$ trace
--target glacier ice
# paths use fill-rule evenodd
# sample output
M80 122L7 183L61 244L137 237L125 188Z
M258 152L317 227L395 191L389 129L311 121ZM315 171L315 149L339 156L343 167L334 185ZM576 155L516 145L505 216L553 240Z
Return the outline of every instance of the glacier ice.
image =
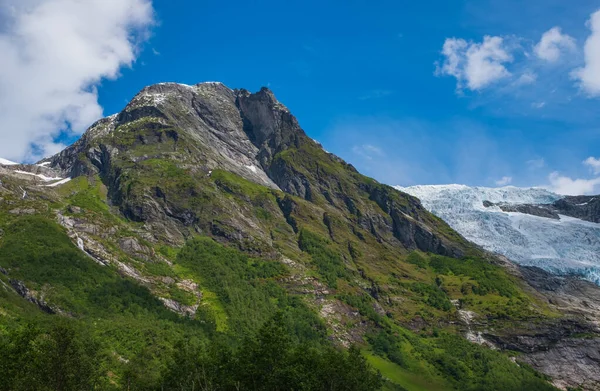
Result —
M555 274L575 274L600 285L600 224L593 223L561 215L559 220L552 219L513 212L503 212L498 206L484 207L483 202L514 204L550 204L563 197L544 189L508 187L496 188L472 187L461 185L433 185L429 186L395 187L399 190L420 198L425 208L443 219L453 228L469 240L481 246L487 250L501 254L520 264L539 267Z

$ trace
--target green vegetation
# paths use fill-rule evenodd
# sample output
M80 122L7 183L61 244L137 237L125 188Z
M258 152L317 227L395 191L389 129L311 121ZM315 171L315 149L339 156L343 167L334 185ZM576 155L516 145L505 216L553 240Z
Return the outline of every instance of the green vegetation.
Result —
M67 196L67 200L71 205L82 208L87 212L94 212L109 217L111 217L107 201L107 189L98 177L90 178L82 176L74 179L61 187L59 191L63 194Z
M378 324L382 323L383 319L381 315L374 309L374 300L369 296L365 294L354 295L346 294L338 295L338 299L355 308L359 310L360 314L366 317L374 322Z
M337 288L337 280L340 278L348 278L350 275L340 255L334 250L328 246L329 242L325 239L314 233L306 229L301 229L298 244L301 250L311 255L313 263L315 264L319 273L332 288Z
M11 329L8 333L0 334L0 370L2 374L0 378L0 390L23 391L29 390L44 391L62 390L69 391L102 389L102 366L98 365L102 354L97 344L83 328L77 328L72 322L65 319L57 319L45 330L34 324L28 324L17 328Z
M440 256L431 256L429 264L435 271L442 274L468 276L477 283L469 286L473 293L483 296L490 293L496 293L505 297L512 297L518 294L512 281L499 268L487 263L472 259L458 259Z
M22 325L0 335L0 369L3 375L0 379L0 390L23 391L73 391L121 389L126 390L194 390L199 389L222 390L309 390L370 391L380 389L382 380L355 348L345 352L328 345L318 346L294 341L284 325L285 321L281 314L277 314L263 325L257 333L246 337L236 348L223 338L216 338L207 344L181 340L170 355L163 355L162 360L167 364L161 373L152 373L148 364L155 359L144 350L125 365L120 387L116 384L114 376L106 370L111 358L100 342L73 321L62 319L54 319L44 328L31 324Z
M212 390L335 390L359 390L370 391L380 389L382 384L380 376L372 370L358 350L353 348L346 352L327 346L318 347L304 343L296 343L283 325L284 320L281 314L277 314L262 327L254 338L247 338L238 349L232 349L220 342L213 342L198 354L197 349L180 345L180 350L167 373L166 390L193 390L197 387L208 387Z
M437 332L428 337L420 336L391 326L376 333L367 336L373 352L366 354L372 364L379 369L384 377L410 391L435 389L444 390L492 391L499 390L515 391L524 390L555 390L546 379L522 364L517 365L506 356L496 351L468 342L462 337L444 332Z
M233 335L246 335L256 331L265 321L278 311L282 312L291 332L299 341L320 340L325 336L324 326L319 318L303 304L299 297L290 296L276 283L276 279L286 273L285 267L277 261L266 261L251 258L238 250L225 247L208 238L198 238L191 241L181 250L177 259L177 266L184 268L188 274L198 279L202 286L216 294L218 302L209 303L217 313L222 308L226 314L228 327Z
M469 342L459 336L443 333L440 337L425 341L417 346L419 353L431 364L441 372L450 383L460 390L472 391L500 390L511 391L532 390L530 391L555 390L545 379L526 366L517 365L501 354L486 348Z
M452 305L446 293L437 285L431 285L423 283L416 282L416 283L409 284L410 289L424 298L425 302L430 306L437 309L444 311L451 311Z
M11 275L26 280L29 288L42 289L51 286L44 297L61 310L76 315L71 320L42 314L34 306L19 300L0 286L0 298L4 298L0 307L0 350L1 390L60 390L125 389L129 390L194 389L194 379L212 365L218 378L210 378L216 389L231 389L240 384L246 389L292 388L311 390L330 389L369 390L378 388L379 379L357 352L345 353L332 347L327 340L323 323L298 297L290 296L276 284L276 279L287 271L279 262L253 259L235 249L227 248L207 238L198 238L189 242L178 254L176 269L183 270L216 294L212 303L226 311L226 334L216 332L215 315L211 308L201 307L194 320L182 318L169 311L144 287L133 281L121 278L107 267L98 265L76 248L57 224L43 217L27 216L16 221L6 230L0 244L0 263ZM188 360L184 368L172 364L179 360ZM170 294L180 299L184 292L173 290ZM329 376L328 371L337 371L337 376ZM181 384L184 378L191 379L189 384ZM190 372L180 378L182 369ZM243 359L248 365L237 365Z
M172 267L165 263L145 263L139 268L150 275L190 279L199 285L202 295L195 319L178 316L165 307L149 289L132 280L120 277L113 268L99 265L76 248L61 227L47 217L37 215L16 217L3 226L4 234L0 242L0 265L8 270L11 278L20 279L58 310L72 314L72 320L62 324L59 317L44 315L0 286L0 349L9 352L0 364L7 374L1 389L24 390L23 376L34 368L40 375L29 383L35 389L55 389L62 378L79 380L59 386L65 389L191 390L199 385L211 384L214 389L274 389L338 389L431 390L494 390L497 383L507 390L552 390L545 379L523 366L517 366L502 354L465 341L462 337L435 329L431 335L410 333L392 320L397 308L392 307L386 317L377 312L374 298L354 283L361 273L369 273L383 285L374 290L379 295L392 295L397 286L408 304L425 316L450 316L454 309L449 299L459 299L462 305L483 314L512 319L524 315L528 300L501 268L470 258L462 260L415 252L405 256L406 262L365 264L363 258L370 255L361 242L349 242L341 226L335 226L337 242L316 234L325 230L299 215L299 220L307 224L297 235L298 246L329 288L338 288L335 298L356 309L369 324L365 337L369 351L363 351L368 362L383 373L380 380L355 350L348 354L333 348L327 338L328 330L314 308L301 297L289 294L282 284L291 273L280 261L253 256L205 237L191 238L182 249L160 244L156 250L174 263ZM171 285L163 294L187 306L198 302L195 295ZM85 199L79 206L99 214L102 197L69 197L70 201ZM58 370L54 367L61 344L72 346ZM242 187L235 190L251 195L253 200L271 197L270 193L255 193ZM16 366L17 345L32 364ZM367 267L367 272L353 272L344 257ZM391 276L380 275L375 266L399 271ZM98 196L99 186L86 187Z

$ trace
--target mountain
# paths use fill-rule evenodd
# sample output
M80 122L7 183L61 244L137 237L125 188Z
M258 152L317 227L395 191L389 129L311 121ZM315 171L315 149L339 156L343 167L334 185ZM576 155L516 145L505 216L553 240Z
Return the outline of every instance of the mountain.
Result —
M538 268L519 267L470 242L425 208L417 198L367 177L308 137L290 111L266 87L255 93L229 88L218 82L189 86L167 82L145 88L119 113L96 122L75 144L35 165L0 165L0 340L2 377L0 389L32 389L31 381L52 389L101 389L172 390L211 389L454 390L548 390L562 388L598 389L600 288L578 279L556 277ZM27 374L41 373L35 380Z
M599 198L590 196L570 197L561 196L542 189L523 189L511 187L501 188L486 188L450 185L446 186L418 186L398 189L420 198L426 208L446 221L463 236L490 251L501 254L522 265L535 266L560 275L572 274L579 275L596 284L600 284L600 226Z

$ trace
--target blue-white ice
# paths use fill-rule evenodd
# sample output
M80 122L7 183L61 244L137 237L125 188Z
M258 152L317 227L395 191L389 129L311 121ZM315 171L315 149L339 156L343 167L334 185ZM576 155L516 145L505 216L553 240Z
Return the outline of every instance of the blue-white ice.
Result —
M485 208L483 202L518 204L549 204L562 197L544 189L534 188L527 189L514 187L494 188L472 187L460 185L429 186L397 187L397 189L418 197L426 208L446 221L449 225L468 239L486 249L503 255L520 264L536 266L557 274L578 274L600 286L600 224L587 222L579 219L563 216L558 220L517 213L505 213L497 207Z

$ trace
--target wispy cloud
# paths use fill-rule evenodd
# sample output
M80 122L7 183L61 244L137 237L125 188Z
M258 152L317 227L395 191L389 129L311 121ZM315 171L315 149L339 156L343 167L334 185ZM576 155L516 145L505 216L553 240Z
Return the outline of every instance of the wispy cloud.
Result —
M360 170L366 174L384 182L395 185L433 184L446 183L483 184L494 185L495 180L513 171L512 159L505 159L505 150L512 147L514 158L523 162L531 155L530 151L516 151L514 145L520 145L521 136L513 130L506 131L506 140L499 140L492 134L496 132L482 124L464 119L454 119L443 123L412 119L400 119L369 117L350 117L338 121L321 136L321 140L328 150L350 161Z
M385 157L386 155L384 151L380 148L376 146L369 144L364 144L362 145L357 145L352 148L353 153L369 160L372 160L377 157Z
M589 167L594 174L600 174L600 158L589 157L582 163L585 165Z
M541 109L545 107L546 106L546 102L542 101L540 102L534 102L532 103L532 107L536 109Z
M545 159L541 158L537 158L535 159L531 159L527 161L526 160L526 164L529 169L536 170L540 169L545 167L546 165Z
M536 73L530 71L526 71L521 75L519 77L514 83L515 86L521 86L534 84L537 80L538 76Z
M512 183L513 179L512 177L508 176L504 176L495 182L497 186L506 186Z

